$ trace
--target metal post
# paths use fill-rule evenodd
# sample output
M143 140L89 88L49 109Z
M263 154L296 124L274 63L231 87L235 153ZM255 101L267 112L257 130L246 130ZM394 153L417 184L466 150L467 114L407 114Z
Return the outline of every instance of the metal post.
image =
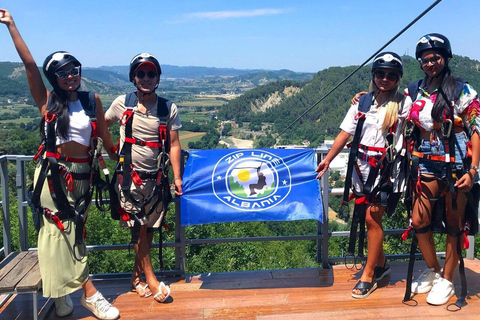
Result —
M34 320L38 320L38 292L34 292L33 295L33 312Z
M6 157L0 157L0 167L1 171L0 173L2 204L2 211L3 233L3 242L5 257L12 251L11 246L11 229L10 222L9 199L9 189L8 166L8 162Z
M177 270L180 270L181 276L185 276L186 268L186 258L185 231L185 227L181 227L181 209L180 198L175 203L175 243L181 245L175 247L175 266ZM180 166L182 176L183 176L184 168L186 160L188 157L188 152L182 149L181 154L181 159Z
M175 242L176 244L181 243L181 226L180 205L180 201L181 200L177 199L174 204L175 208ZM182 264L183 259L182 254L183 249L179 246L175 246L175 270L180 270L183 275L186 271L182 268L183 262Z
M328 198L329 194L328 177L328 170L322 177L319 183L320 183L322 194L321 193L324 214L323 219L323 223L317 222L317 235L322 235L322 238L317 240L317 262L320 263L321 261L323 269L329 269L330 267L328 260L328 238L329 240L328 231ZM319 151L317 149L317 163L320 163L323 159L327 150Z
M16 180L17 193L18 203L19 225L19 229L20 251L27 251L29 247L28 238L28 228L27 209L24 203L26 198L26 186L26 173L25 167L26 157L18 156L16 164L17 169Z
M322 177L321 182L322 188L322 192L323 210L324 214L322 226L322 265L323 269L329 269L330 265L328 259L328 251L329 247L328 245L329 235L328 231L329 219L328 214L329 206L328 198L329 200L329 188L328 181L329 173L328 169Z

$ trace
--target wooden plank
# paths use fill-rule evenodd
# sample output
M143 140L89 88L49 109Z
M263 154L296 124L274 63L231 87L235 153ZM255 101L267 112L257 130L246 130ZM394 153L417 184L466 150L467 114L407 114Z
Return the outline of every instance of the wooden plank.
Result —
M168 303L161 304L156 302L151 298L139 298L137 294L130 291L130 279L94 280L95 287L119 309L122 319L154 320L185 319L195 320L207 319L264 320L296 320L319 319L349 320L400 319L415 320L421 317L423 320L446 319L475 319L480 312L480 260L465 261L468 286L467 306L458 312L449 312L446 305L437 307L428 305L425 294L415 296L418 306L414 307L407 306L402 303L405 287L405 279L408 262L391 262L392 272L380 282L380 287L366 299L352 299L350 292L361 274L359 270L348 270L342 265L334 266L332 270L309 269L299 270L224 273L189 276L186 280L171 277L167 281L171 285L172 293ZM94 315L80 305L81 289L72 294L74 312L66 320L80 319L85 320L95 320ZM416 261L414 275L418 276L425 267L424 261ZM457 269L454 278L455 290L460 293L460 283ZM6 309L0 318L13 319ZM55 312L51 311L46 319L56 319ZM452 297L450 303L456 302L456 297ZM260 286L254 282L262 282L264 287ZM296 282L298 287L291 286ZM233 289L235 283L238 287Z
M16 286L17 292L27 292L38 291L42 286L42 281L40 272L40 268L38 262L30 269L30 270L27 274Z
M33 252L27 252L23 258L17 263L14 266L8 273L0 282L0 292L10 292L14 290L16 285L23 279L28 272L32 269L34 265L38 263L37 253L32 251Z
M24 251L25 252L14 252L10 254L2 261L1 266L2 264L2 268L0 271L0 282L21 260L29 253Z

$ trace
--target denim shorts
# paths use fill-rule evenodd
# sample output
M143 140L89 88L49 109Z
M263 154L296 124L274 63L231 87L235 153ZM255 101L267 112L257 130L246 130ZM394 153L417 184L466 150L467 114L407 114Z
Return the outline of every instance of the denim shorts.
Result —
M462 132L455 134L456 138L455 147L455 163L451 170L462 172L464 168L463 163L464 158L466 158L467 149L466 145L469 140L465 132ZM424 159L420 159L419 166L422 174L430 174L443 177L446 177L446 162ZM443 138L442 140L433 142L433 143L426 139L422 139L417 151L424 153L424 155L445 155Z

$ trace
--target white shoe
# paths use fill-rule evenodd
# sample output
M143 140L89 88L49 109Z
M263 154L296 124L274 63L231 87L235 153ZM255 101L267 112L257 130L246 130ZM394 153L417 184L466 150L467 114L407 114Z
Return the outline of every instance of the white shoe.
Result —
M73 303L69 295L65 295L65 296L57 298L54 298L56 313L57 317L64 317L70 315L73 311Z
M111 305L102 295L98 290L92 297L86 298L83 292L81 299L81 304L86 308L95 314L96 317L100 319L116 319L119 317L119 313L118 309Z
M427 303L434 305L442 305L448 302L451 297L455 294L455 290L452 282L444 278L440 278L435 280L432 288L426 299Z
M432 289L434 281L437 279L441 278L440 273L435 272L433 268L426 268L422 273L417 279L413 281L411 288L412 293L428 293Z

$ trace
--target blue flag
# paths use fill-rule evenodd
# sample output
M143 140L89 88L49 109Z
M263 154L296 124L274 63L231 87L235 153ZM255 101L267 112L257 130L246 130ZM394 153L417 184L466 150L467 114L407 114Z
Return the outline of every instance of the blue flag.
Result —
M183 180L183 194L180 198L181 208L181 222L183 226L211 223L250 221L282 221L306 219L313 219L323 222L323 208L319 181L315 179L316 175L316 163L314 150L310 149L216 149L212 150L189 150L189 157L185 165Z

